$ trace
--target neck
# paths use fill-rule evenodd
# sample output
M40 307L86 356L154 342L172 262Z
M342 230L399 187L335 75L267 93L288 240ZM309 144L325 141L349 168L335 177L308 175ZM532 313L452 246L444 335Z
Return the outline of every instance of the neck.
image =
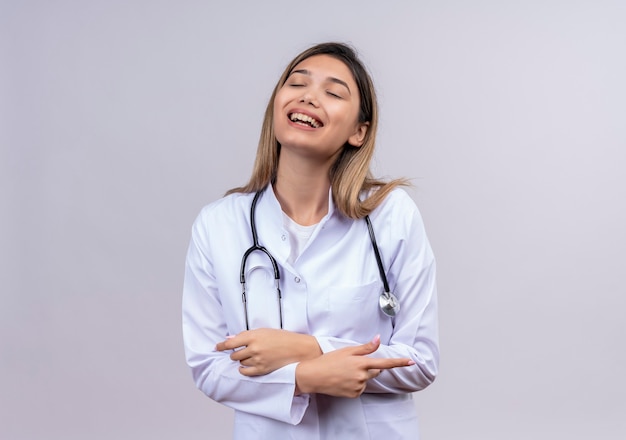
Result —
M277 177L273 187L276 196L284 213L297 223L304 226L316 224L328 213L328 201L330 186L329 169L325 167L298 166L281 160L277 172Z

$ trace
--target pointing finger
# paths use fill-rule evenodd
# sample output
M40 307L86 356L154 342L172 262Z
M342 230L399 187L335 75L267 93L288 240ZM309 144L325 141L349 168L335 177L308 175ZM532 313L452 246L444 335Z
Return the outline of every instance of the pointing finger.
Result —
M411 366L416 363L410 359L406 358L370 358L367 364L369 369L378 369L383 370L401 367Z

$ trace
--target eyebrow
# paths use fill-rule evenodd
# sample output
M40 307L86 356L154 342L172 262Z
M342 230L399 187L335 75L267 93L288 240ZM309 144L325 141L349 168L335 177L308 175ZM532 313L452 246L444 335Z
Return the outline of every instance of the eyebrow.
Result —
M343 86L347 89L348 92L351 96L351 91L347 83L344 81L338 78L332 77L327 77L326 80ZM290 76L295 73L298 73L303 74L308 76L312 76L311 72L309 70L303 69L298 69L300 70L295 70L291 72L289 76Z

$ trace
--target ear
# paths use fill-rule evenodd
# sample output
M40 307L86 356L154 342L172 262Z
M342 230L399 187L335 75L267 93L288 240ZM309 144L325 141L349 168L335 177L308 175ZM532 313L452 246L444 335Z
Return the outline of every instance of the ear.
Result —
M348 138L348 143L355 147L361 147L365 139L369 126L369 122L365 122L363 123L358 123L355 131L353 135Z

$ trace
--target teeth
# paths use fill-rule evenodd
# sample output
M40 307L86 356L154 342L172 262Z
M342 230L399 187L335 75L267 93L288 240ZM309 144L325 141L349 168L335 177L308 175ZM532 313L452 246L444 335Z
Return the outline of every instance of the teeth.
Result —
M320 127L320 123L318 121L311 117L307 115L299 113L293 113L290 115L290 119L295 122L303 122L308 124L315 128L319 128Z

